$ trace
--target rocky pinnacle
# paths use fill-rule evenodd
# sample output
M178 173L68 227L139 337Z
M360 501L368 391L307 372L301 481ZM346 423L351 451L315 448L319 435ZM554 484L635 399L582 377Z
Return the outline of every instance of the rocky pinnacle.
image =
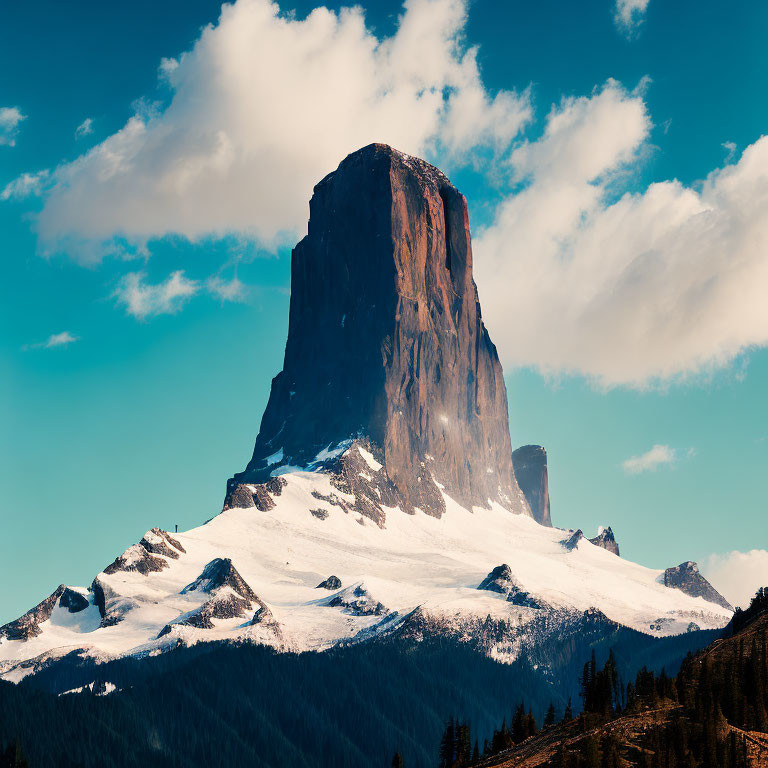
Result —
M313 467L340 442L360 440L383 467L398 504L408 513L417 508L440 515L442 501L435 482L465 507L486 506L493 500L514 513L532 514L514 476L505 385L496 349L483 325L477 291L472 275L472 256L466 199L437 168L382 144L372 144L351 154L313 189L307 234L292 251L289 329L283 369L274 379L252 458L246 469L229 480L228 499L240 485L264 483L280 466Z

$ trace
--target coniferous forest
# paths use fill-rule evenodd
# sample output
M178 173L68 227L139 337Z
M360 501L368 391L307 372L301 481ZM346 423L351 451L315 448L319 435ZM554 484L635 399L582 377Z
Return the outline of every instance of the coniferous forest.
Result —
M473 735L469 723L448 722L438 751L439 768L464 768L468 766L516 766L535 756L533 764L551 768L759 768L768 765L768 589L759 589L747 610L737 610L722 637L698 653L688 653L676 676L642 667L626 684L613 650L601 666L594 653L584 665L579 678L581 712L575 717L570 701L560 717L553 701L546 710L542 730L523 702L517 707L509 725L505 717L487 742L471 751Z
M547 674L522 658L512 664L499 664L466 645L446 639L425 639L420 642L384 641L317 653L286 654L258 646L203 644L148 658L129 658L98 665L72 657L15 684L0 683L0 748L26 759L31 768L39 766L156 766L307 766L404 766L408 768L435 768L438 744L451 714L473 731L469 759L483 755L486 741L499 743L497 715L514 711L525 698L526 728L545 719L550 703L562 714L571 698L577 702L579 669L592 650L587 644L573 648L566 663L562 648L552 649L552 657L563 660L555 675ZM613 648L622 675L634 675L639 664L676 669L688 651L707 645L716 634L701 632L659 640L623 627L593 645L600 663ZM509 722L515 738L522 737L516 721ZM85 686L82 692L57 695Z

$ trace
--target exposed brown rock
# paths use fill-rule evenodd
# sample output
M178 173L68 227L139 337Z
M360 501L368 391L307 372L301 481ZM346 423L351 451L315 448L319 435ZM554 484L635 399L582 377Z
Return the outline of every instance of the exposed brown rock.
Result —
M379 455L400 506L409 513L419 508L438 517L443 511L435 481L466 507L497 501L512 512L531 514L515 479L511 456L505 384L496 350L483 326L473 272L466 200L437 168L377 143L353 153L314 188L307 236L293 249L289 331L283 370L275 377L251 461L247 468L229 481L226 505L232 506L239 485L264 483L279 465L329 467L322 454L343 441L363 437ZM382 523L378 510L365 509L360 512Z

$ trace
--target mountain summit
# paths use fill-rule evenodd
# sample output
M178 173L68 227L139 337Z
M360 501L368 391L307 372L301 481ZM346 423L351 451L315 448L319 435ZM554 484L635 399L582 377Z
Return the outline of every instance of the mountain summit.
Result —
M311 201L308 234L293 249L289 330L283 369L274 379L253 455L245 470L229 480L225 506L230 506L239 486L263 483L286 469L332 467L341 474L346 488L353 473L340 455L357 439L385 470L377 479L378 494L368 493L360 512L383 523L380 497L412 514L417 508L438 518L446 508L440 489L469 509L495 502L510 511L530 515L530 508L516 481L512 461L505 383L497 352L483 324L473 273L467 201L439 169L382 144L372 144L351 154L315 187Z

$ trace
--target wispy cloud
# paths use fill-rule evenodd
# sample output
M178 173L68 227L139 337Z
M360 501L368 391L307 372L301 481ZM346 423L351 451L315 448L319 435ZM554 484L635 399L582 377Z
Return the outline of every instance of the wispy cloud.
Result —
M74 134L76 139L80 139L93 133L93 118L88 117L77 127Z
M64 331L62 332L50 335L45 341L24 346L24 349L48 349L52 348L65 347L79 340L79 338L68 331Z
M46 183L50 181L50 174L48 170L44 170L36 173L24 173L7 184L0 192L0 200L4 201L11 200L20 200L28 197L42 194L45 187Z
M18 107L2 107L0 110L0 145L14 146L17 133L20 124L26 117Z
M167 279L156 284L146 283L146 275L142 272L135 272L127 274L123 277L113 295L119 304L123 305L127 313L139 319L143 319L160 314L173 314L179 311L188 300L200 291L200 282L186 278L182 270L171 273Z
M213 276L206 281L206 287L208 291L222 301L233 302L239 302L246 300L248 293L248 289L246 285L239 280L236 276L228 281L223 279L218 276Z
M614 19L617 26L625 35L632 36L637 30L644 20L646 11L649 4L649 0L616 0L614 15Z
M732 605L745 608L759 587L768 587L768 551L759 549L743 552L735 550L724 554L713 554L703 563L702 572L713 585Z
M667 445L656 444L645 453L627 459L621 464L626 474L638 474L649 471L654 471L662 466L673 464L677 460L676 451Z

